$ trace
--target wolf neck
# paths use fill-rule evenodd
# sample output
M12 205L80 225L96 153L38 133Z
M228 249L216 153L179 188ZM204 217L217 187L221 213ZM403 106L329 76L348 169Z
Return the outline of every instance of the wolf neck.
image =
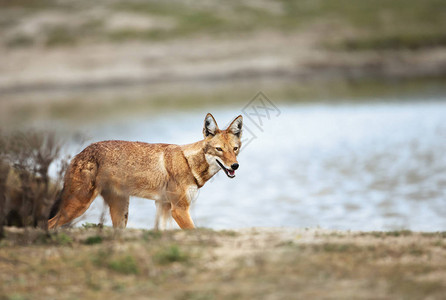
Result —
M210 161L208 156L207 158L205 152L206 145L203 140L195 143L182 146L183 153L188 163L190 169L197 183L198 187L201 187L221 169L217 166Z

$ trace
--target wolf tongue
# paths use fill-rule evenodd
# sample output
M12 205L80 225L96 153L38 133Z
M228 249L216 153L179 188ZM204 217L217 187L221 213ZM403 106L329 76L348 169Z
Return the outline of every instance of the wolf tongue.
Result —
M234 175L235 171L233 170L228 170L228 172L230 175Z

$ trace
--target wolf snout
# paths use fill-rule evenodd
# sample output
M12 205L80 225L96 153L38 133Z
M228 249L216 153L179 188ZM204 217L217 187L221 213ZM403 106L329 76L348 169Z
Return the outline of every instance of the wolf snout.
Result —
M239 168L239 164L237 163L235 163L231 165L232 170L237 170Z

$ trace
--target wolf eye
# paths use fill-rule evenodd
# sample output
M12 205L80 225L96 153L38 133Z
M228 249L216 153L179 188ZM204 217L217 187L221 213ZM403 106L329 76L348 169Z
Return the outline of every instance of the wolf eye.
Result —
M238 147L234 147L234 151L237 151L239 148Z
M216 150L219 151L223 151L222 148L218 147L216 147Z

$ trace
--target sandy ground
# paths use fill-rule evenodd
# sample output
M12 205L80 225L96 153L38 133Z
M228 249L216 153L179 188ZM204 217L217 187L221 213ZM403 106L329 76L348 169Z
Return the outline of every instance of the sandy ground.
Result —
M445 260L446 256L445 233L418 233L407 231L381 232L346 232L317 229L265 228L242 229L233 231L219 231L205 230L160 232L132 229L116 232L109 228L71 229L54 233L49 237L40 231L6 228L6 238L0 242L0 299L117 299L124 296L136 299L293 299L297 298L338 299L443 299L446 288Z

